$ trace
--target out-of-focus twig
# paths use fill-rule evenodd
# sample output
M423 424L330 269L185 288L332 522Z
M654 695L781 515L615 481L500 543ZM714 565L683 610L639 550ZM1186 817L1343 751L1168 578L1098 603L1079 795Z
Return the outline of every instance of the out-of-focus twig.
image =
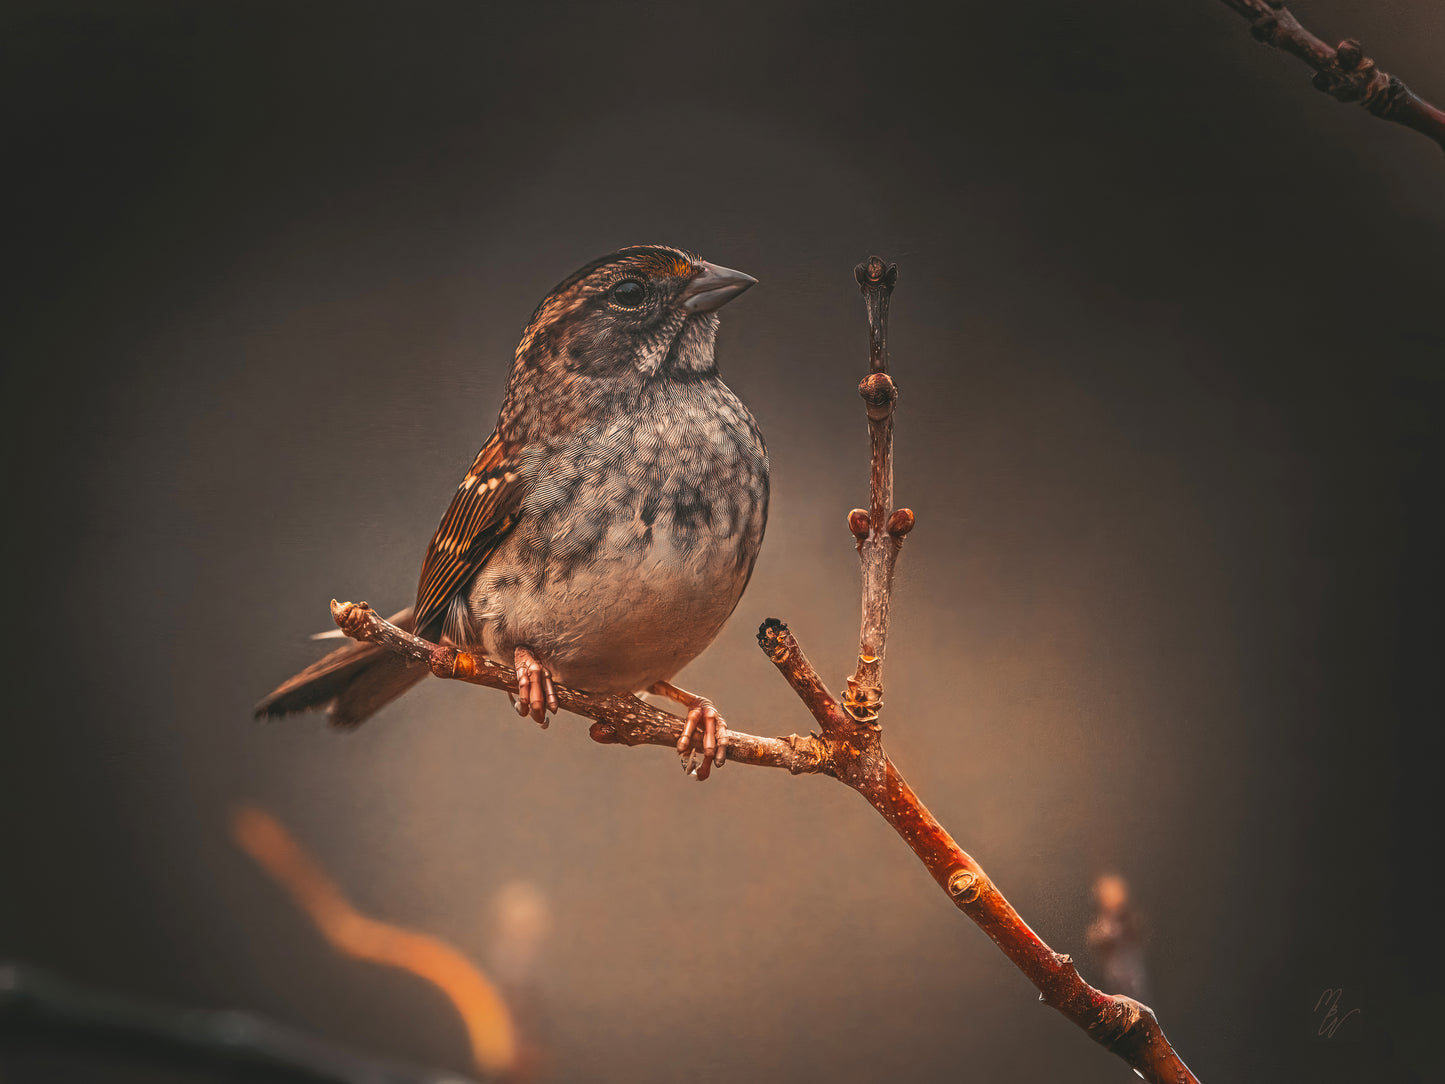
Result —
M1259 40L1296 56L1316 72L1312 85L1342 102L1357 102L1375 116L1406 126L1428 137L1445 149L1445 112L1416 95L1398 78L1379 69L1374 60L1366 57L1358 40L1347 39L1332 48L1304 27L1280 0L1221 0L1250 22L1253 35Z
M31 966L0 963L0 1045L98 1053L132 1062L166 1065L234 1080L263 1080L280 1084L470 1084L458 1074L388 1063L244 1012L184 1008L92 989Z
M406 970L432 983L452 1001L466 1028L475 1062L485 1073L508 1074L517 1062L518 1039L510 1011L494 985L465 955L435 937L376 920L356 912L327 874L276 819L264 811L250 806L237 809L231 824L236 842L286 890L336 950L352 957Z
M1103 874L1094 882L1094 895L1100 911L1086 931L1086 940L1099 958L1106 986L1114 992L1141 999L1146 996L1147 986L1143 944L1144 938L1141 920L1131 901L1127 882L1118 874Z
M551 905L539 886L524 880L516 880L504 885L494 897L489 960L490 971L503 993L517 1025L519 1044L517 1060L507 1079L514 1084L529 1084L547 1075L547 1030L540 976L539 960L551 921Z

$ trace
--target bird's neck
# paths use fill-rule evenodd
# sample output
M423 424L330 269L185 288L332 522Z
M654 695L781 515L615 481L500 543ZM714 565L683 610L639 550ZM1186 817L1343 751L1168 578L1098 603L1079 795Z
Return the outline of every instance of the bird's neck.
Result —
M715 311L688 317L674 338L659 367L658 375L681 377L712 374L717 372L715 352L719 319Z

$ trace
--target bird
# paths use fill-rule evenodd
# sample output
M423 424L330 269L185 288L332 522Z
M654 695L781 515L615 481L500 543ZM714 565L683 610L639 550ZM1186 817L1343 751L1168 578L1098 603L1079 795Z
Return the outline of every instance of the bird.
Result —
M580 268L551 290L532 315L516 349L496 426L465 475L425 551L415 603L391 620L418 635L484 655L516 669L518 712L544 726L558 708L555 683L596 693L656 693L689 709L678 749L684 768L701 781L726 761L726 724L710 700L674 686L670 680L714 640L744 594L763 540L769 503L769 461L756 418L719 376L716 357L719 310L758 280L670 245L625 246ZM428 668L367 642L336 649L278 687L256 705L258 718L324 709L336 725L353 728L427 676Z

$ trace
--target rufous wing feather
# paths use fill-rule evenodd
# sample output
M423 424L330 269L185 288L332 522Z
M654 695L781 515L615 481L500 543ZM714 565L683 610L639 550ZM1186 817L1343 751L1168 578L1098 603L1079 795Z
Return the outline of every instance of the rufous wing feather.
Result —
M466 586L516 522L524 488L516 454L519 448L494 434L478 454L435 533L424 560L415 608L418 635L435 637L454 594Z

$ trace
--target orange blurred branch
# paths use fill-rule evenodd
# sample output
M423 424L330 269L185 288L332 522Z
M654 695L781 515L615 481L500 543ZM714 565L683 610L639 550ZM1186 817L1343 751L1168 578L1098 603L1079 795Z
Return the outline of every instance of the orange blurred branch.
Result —
M232 829L235 842L287 891L335 949L354 958L406 970L432 983L451 1000L466 1027L475 1063L486 1073L506 1073L515 1068L519 1044L512 1016L493 983L459 951L435 937L376 920L357 912L322 868L273 816L256 807L241 807L233 816Z

